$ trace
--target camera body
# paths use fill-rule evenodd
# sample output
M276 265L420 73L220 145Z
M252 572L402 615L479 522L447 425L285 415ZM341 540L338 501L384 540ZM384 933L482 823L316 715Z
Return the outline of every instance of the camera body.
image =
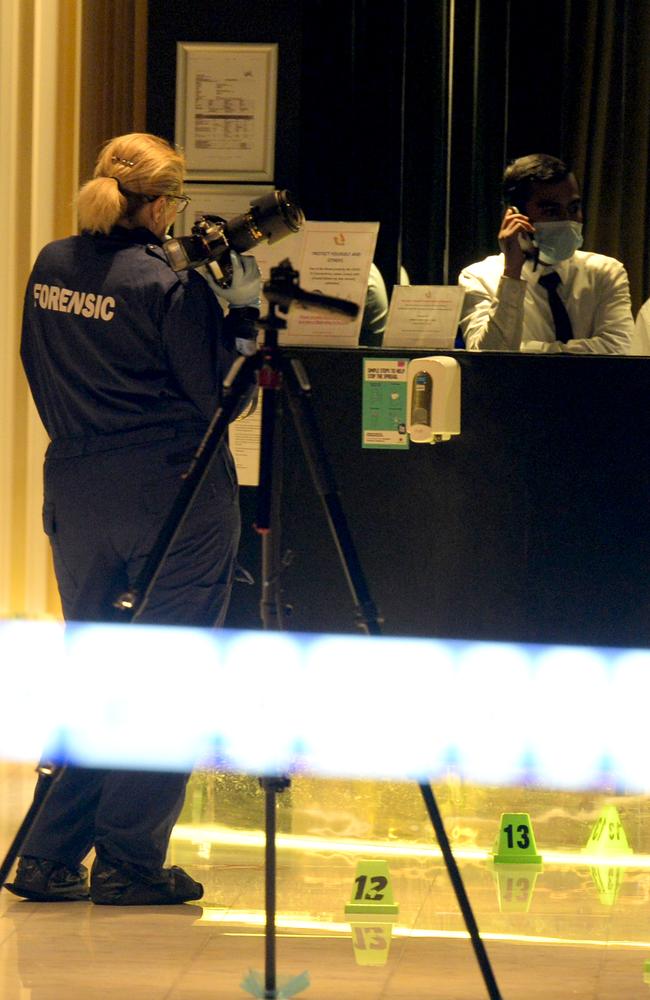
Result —
M266 241L273 244L291 233L299 231L304 223L304 214L290 192L277 190L252 201L248 212L228 220L212 215L203 216L192 226L191 236L169 239L162 246L171 268L176 271L194 268L207 264L218 283L223 287L228 287L232 276L232 268L230 262L230 249L242 253L261 242Z

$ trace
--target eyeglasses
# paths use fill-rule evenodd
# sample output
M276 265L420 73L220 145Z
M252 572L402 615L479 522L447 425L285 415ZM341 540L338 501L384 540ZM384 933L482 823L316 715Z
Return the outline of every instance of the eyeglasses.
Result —
M184 211L191 200L190 196L184 195L166 195L167 198L176 202L176 209L179 214Z
M138 199L140 202L151 203L157 200L161 194L151 195L131 191L123 187L118 178L114 177L117 183L120 193L127 198ZM192 199L186 195L164 194L163 196L170 200L177 202L176 208L178 213L182 213Z

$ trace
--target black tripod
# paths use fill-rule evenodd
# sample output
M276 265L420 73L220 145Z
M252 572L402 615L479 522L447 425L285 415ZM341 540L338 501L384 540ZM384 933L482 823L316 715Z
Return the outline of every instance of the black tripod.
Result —
M262 435L256 528L262 537L262 610L265 627L281 627L282 623L278 586L277 545L273 529L278 493L272 470L281 391L287 399L314 486L321 499L355 606L359 626L369 635L381 635L381 624L361 567L311 405L311 389L306 372L298 359L288 359L278 344L278 331L286 326L286 321L276 314L277 308L286 313L293 303L355 316L358 308L353 303L305 292L298 286L298 276L287 261L273 270L271 280L263 286L269 305L268 315L258 322L265 333L263 346L254 354L236 360L227 378L223 399L183 479L183 483L147 561L132 590L119 596L104 619L134 622L143 611L163 563L179 531L231 421L256 384L262 389ZM275 836L276 795L289 785L289 779L281 776L260 779L265 793L265 905L266 909L265 998L276 998L276 869ZM502 1000L483 944L430 784L418 783L426 809L432 822L490 999ZM2 886L41 807L60 770L42 765L35 798L0 868L0 882Z
M325 452L311 403L311 387L303 365L296 359L287 360L277 342L277 331L286 326L286 322L275 314L275 306L286 312L293 301L304 302L306 294L297 285L297 273L282 267L273 270L273 280L265 285L265 294L270 304L269 315L263 323L266 332L262 371L267 367L266 380L260 382L263 389L284 389L314 487L321 500L356 610L357 623L369 635L381 635L381 620L370 594L341 503L334 476ZM263 391L260 484L256 528L263 533L262 618L265 614L281 628L282 610L278 583L279 567L272 529L277 508L277 489L273 489L274 457L274 434L277 424L277 395ZM426 809L435 831L490 999L502 999L470 905L461 876L450 846L434 794L429 784L418 783ZM261 779L266 795L266 900L267 904L265 997L274 998L278 995L275 988L275 794L288 786L288 779ZM343 303L308 295L316 307L346 312Z

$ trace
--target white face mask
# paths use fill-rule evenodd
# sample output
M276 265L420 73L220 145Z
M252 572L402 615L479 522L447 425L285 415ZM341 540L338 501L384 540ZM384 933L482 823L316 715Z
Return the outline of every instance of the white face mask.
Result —
M570 221L551 221L549 222L535 222L534 243L538 248L540 262L547 264L557 264L570 258L583 244L582 223Z

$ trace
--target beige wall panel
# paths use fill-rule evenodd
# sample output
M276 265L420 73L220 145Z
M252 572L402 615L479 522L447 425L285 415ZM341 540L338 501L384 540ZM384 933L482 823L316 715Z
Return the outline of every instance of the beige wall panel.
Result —
M0 610L4 615L22 610L25 580L23 541L25 537L25 455L27 443L27 390L19 363L19 333L24 283L30 266L32 76L33 56L33 4L27 0L0 0L0 133L3 137L4 154L0 159L0 184L5 194L4 230L8 252L0 274L0 400L2 427L0 434Z
M43 243L74 231L73 197L78 169L78 84L80 0L0 0L0 50L1 60L0 121L5 150L0 166L0 182L6 194L7 239L11 248L8 266L2 277L0 348L2 352L2 399L3 433L0 439L1 495L0 516L0 594L2 614L35 616L60 613L48 545L41 524L42 464L47 438L30 398L19 357L20 320L24 287L34 258Z
M35 256L45 243L76 231L74 197L80 180L89 177L99 146L114 134L144 129L146 116L146 62L147 0L0 0L0 129L5 154L0 159L0 186L5 195L5 245L10 249L0 275L0 553L0 616L61 614L47 540L41 528L42 464L47 439L29 394L19 359L20 320L24 287Z

